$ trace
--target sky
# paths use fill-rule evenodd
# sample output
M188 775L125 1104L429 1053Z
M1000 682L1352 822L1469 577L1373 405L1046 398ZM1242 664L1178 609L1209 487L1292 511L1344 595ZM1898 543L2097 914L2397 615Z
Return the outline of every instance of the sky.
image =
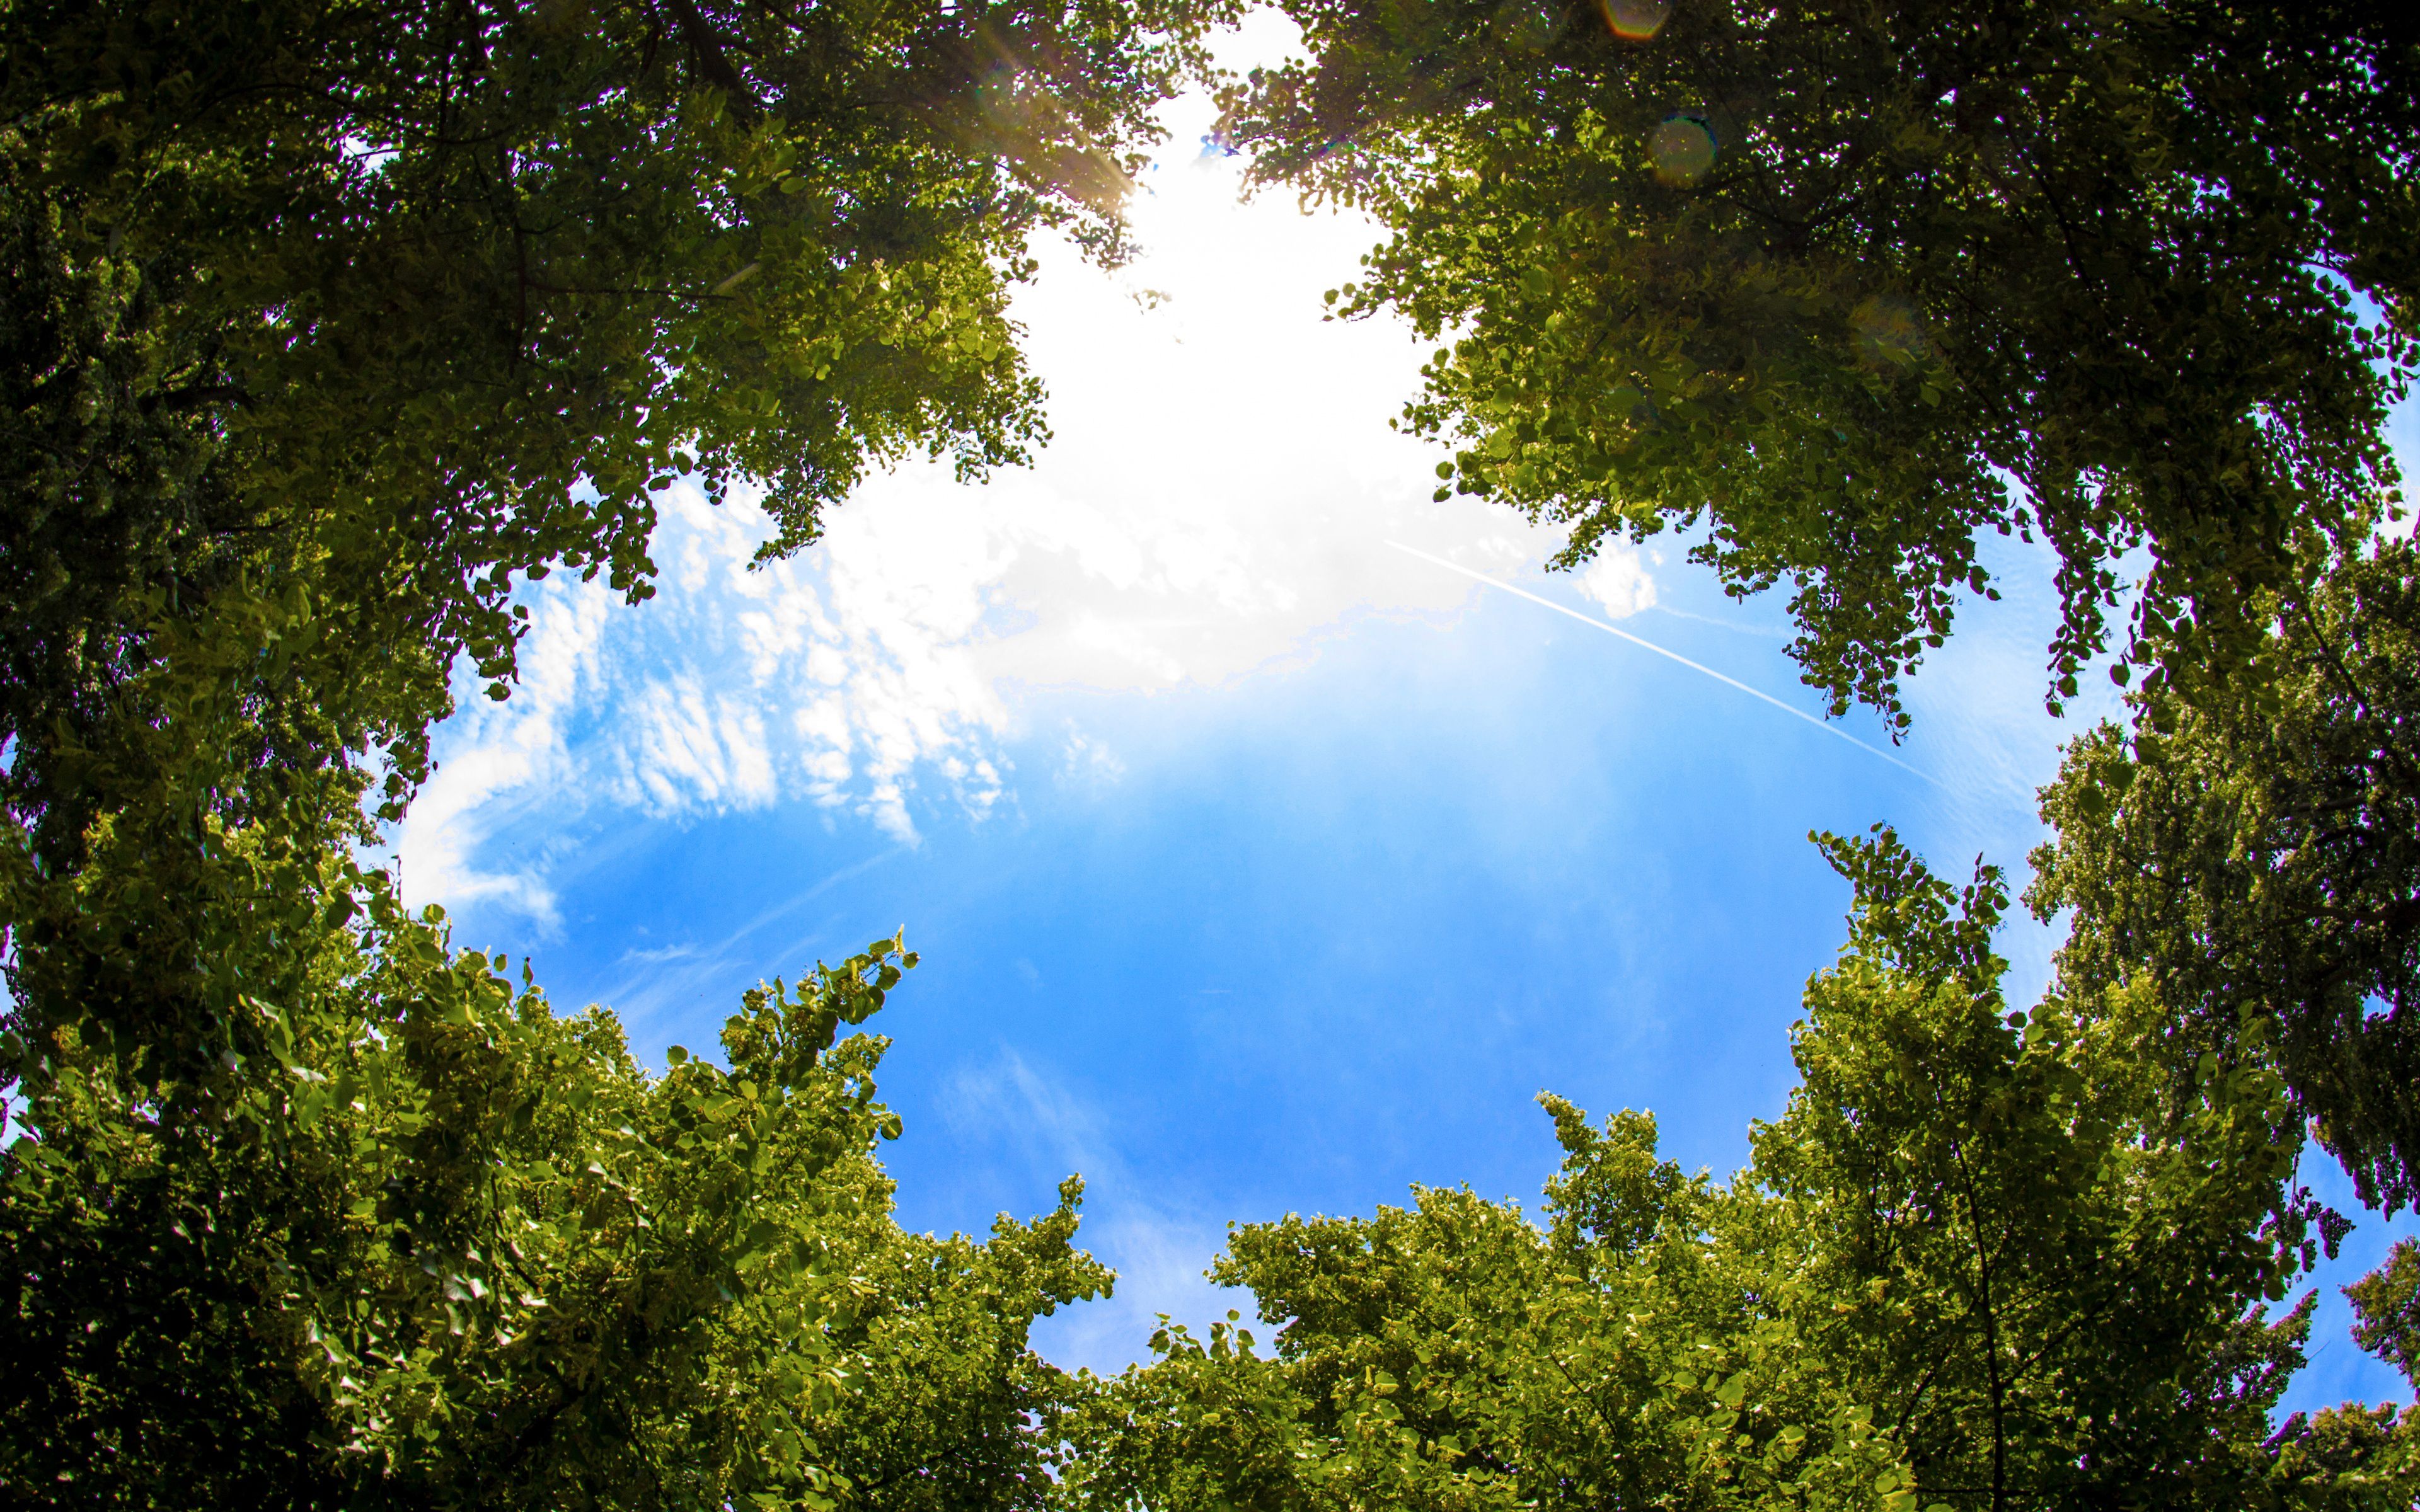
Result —
M651 1064L674 1042L707 1051L743 988L904 930L923 962L869 1027L893 1039L880 1085L907 1134L883 1150L909 1228L983 1231L997 1212L1043 1212L1070 1171L1088 1180L1083 1243L1120 1273L1115 1295L1044 1320L1036 1345L1061 1365L1112 1370L1142 1355L1156 1313L1202 1321L1237 1304L1201 1277L1231 1222L1372 1211L1424 1182L1535 1205L1558 1155L1537 1093L1658 1114L1667 1155L1725 1176L1745 1162L1749 1120L1777 1116L1794 1081L1788 1044L1805 980L1837 955L1848 893L1807 838L1885 822L1955 881L1986 857L2022 882L2058 745L2116 704L2092 695L2048 717L2042 652L2055 613L2044 554L1993 541L2004 602L1974 605L1907 690L1915 729L1897 748L1865 710L1825 726L1790 660L1780 600L1730 601L1678 542L1608 549L1582 575L1544 571L1560 538L1494 504L1431 501L1437 450L1389 429L1425 353L1399 324L1324 320L1320 294L1353 276L1374 227L1275 195L1238 204L1238 162L1204 147L1208 103L1186 100L1131 210L1144 255L1111 274L1052 244L1016 306L1055 433L1035 465L970 487L921 463L875 479L831 514L818 547L760 571L747 563L770 525L746 500L713 508L686 482L665 496L659 597L633 609L564 573L526 592L534 625L511 700L469 699L438 734L438 771L396 836L407 896L446 908L458 945L530 955L558 1007L613 1006ZM2337 1290L2414 1227L2367 1215L2324 1275L2312 1358L2288 1406L2406 1397L2401 1378L2352 1347ZM2053 933L2020 917L2003 933L2015 1002L2046 980ZM1225 57L1238 67L1287 44L1265 17ZM2318 1160L2305 1178L2350 1213L2360 1211L2340 1174Z

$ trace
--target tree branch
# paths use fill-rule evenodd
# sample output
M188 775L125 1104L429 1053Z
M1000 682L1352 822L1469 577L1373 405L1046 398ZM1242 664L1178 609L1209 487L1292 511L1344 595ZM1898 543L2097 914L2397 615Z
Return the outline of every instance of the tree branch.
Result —
M744 119L752 119L763 113L763 106L725 54L720 36L691 0L664 0L702 77L728 96Z

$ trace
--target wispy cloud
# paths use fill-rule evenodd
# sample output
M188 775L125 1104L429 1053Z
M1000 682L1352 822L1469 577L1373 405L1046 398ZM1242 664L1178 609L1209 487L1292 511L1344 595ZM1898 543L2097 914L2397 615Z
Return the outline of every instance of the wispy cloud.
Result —
M1073 687L1132 693L1226 682L1297 655L1354 612L1446 613L1469 599L1469 589L1367 547L1383 534L1414 540L1510 571L1536 563L1557 541L1507 512L1469 500L1431 501L1433 453L1386 424L1418 382L1419 352L1400 325L1324 322L1317 288L1348 276L1376 230L1357 217L1303 214L1281 199L1237 207L1233 166L1213 160L1155 174L1136 213L1150 257L1111 278L1058 248L1018 304L1035 367L1051 382L1056 440L1036 467L970 487L921 462L876 479L828 517L823 541L797 560L751 566L773 525L748 498L715 508L686 483L659 497L659 596L635 609L564 574L532 588L522 685L500 706L475 699L440 733L439 771L399 835L407 885L417 899L489 904L552 923L557 851L584 821L593 833L623 813L660 824L804 802L908 844L941 811L981 820L1015 799L1014 744L1029 690ZM1121 770L1116 754L1074 735L1056 775L1102 784ZM1628 577L1591 579L1635 607L1654 602L1653 582L1632 558ZM1165 290L1165 303L1140 309L1127 285Z
M1113 782L1124 777L1125 770L1125 763L1108 746L1070 725L1063 750L1061 774L1063 779L1094 784Z
M551 924L551 853L514 848L509 837L537 827L563 845L582 821L624 813L659 822L758 810L792 798L862 815L897 841L916 840L908 797L919 781L980 813L1000 797L1002 771L985 747L1006 721L1006 708L971 657L981 597L971 613L933 610L933 595L882 569L878 544L825 561L749 566L772 523L746 500L715 509L686 484L664 495L656 548L665 566L659 598L632 609L597 586L559 579L532 587L520 685L502 705L473 698L439 735L439 768L397 836L407 885L416 899L500 904Z
M1387 544L1406 554L1586 624L1747 695L1791 717L1802 720L1937 787L1940 780L1887 751L1854 737L1840 728L1732 677L1599 619L1440 556L1392 541ZM1652 583L1648 590L1652 603Z
M836 869L737 926L707 937L675 941L659 947L628 949L614 964L617 973L601 987L598 999L613 1003L628 1025L641 1030L665 1011L727 994L733 982L783 975L795 980L810 966L816 942L827 937L827 930L799 923L799 916L836 889L901 854L894 846Z
M1224 1240L1223 1224L1169 1202L1165 1186L1139 1180L1108 1133L1097 1109L1005 1047L990 1060L960 1067L943 1104L954 1133L970 1148L991 1148L1032 1186L1045 1185L1066 1174L1080 1174L1087 1180L1087 1215L1079 1242L1119 1273L1112 1297L1062 1312L1035 1326L1035 1343L1041 1352L1064 1367L1113 1372L1132 1361L1161 1314L1199 1323L1248 1304L1210 1284L1203 1273Z

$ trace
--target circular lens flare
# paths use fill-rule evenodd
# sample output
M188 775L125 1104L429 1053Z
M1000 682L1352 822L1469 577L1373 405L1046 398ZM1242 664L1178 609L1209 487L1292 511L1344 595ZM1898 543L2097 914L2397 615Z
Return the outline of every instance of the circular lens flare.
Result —
M1607 24L1615 35L1628 40L1644 41L1655 36L1667 22L1672 9L1673 0L1598 0Z
M1699 182L1714 166L1717 151L1716 138L1709 122L1698 116L1677 113L1664 119L1650 138L1650 149L1658 181L1671 187L1690 187Z
M1867 298L1852 312L1851 326L1862 359L1869 364L1905 367L1928 356L1931 348L1923 318L1913 303L1899 295L1884 294Z

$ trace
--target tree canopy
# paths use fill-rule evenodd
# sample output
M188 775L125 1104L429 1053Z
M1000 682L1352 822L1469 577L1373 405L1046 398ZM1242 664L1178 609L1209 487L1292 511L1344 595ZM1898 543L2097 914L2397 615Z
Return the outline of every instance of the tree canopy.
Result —
M2253 1028L2321 1141L2340 1157L2366 1202L2394 1208L2420 1201L2420 767L2410 733L2420 715L2420 552L2403 541L2350 558L2305 592L2268 601L2279 628L2263 659L2264 675L2233 697L2191 703L2160 687L2137 696L2132 730L2107 724L2073 742L2042 809L2057 838L2036 854L2031 906L2045 918L2072 910L2060 971L2077 993L2140 985L2147 1011L2133 1031L2184 1086L2209 1053L2226 1054Z
M490 655L510 638L498 608L506 575L564 562L642 581L651 486L682 455L718 490L737 474L767 481L786 549L814 536L814 513L879 459L911 447L955 452L970 469L1021 456L1040 420L1001 306L1036 225L1061 225L1114 256L1126 176L1156 133L1148 113L1195 64L1203 7L1086 4L952 8L549 3L526 8L16 6L5 24L16 372L29 380L17 481L51 501L19 521L11 632L39 606L73 625L111 614L104 591L212 583L212 557L244 550L246 531L316 548L348 581L405 595L446 643ZM15 647L12 682L29 685L64 645ZM412 569L385 583L366 563L382 547Z
M513 584L564 565L644 598L654 493L692 470L718 499L739 477L763 485L783 552L814 539L819 513L875 464L914 450L954 455L966 472L1024 458L1043 422L1004 308L1037 227L1062 226L1105 258L1121 253L1119 203L1158 103L1199 67L1201 29L1222 5L1167 0L919 7L878 1L802 8L703 0L630 3L171 6L60 1L10 7L0 22L0 227L5 227L6 520L0 527L0 739L12 750L0 795L54 865L148 768L132 726L166 718L194 678L230 686L245 717L219 787L259 766L314 768L376 748L393 804L418 779L457 656L506 693L518 628Z
M915 450L954 456L965 473L1020 459L1046 431L1005 301L1049 226L1108 260L1124 255L1119 203L1159 102L1196 69L1215 3L775 6L700 0L535 4L160 6L60 0L0 11L0 910L8 985L0 1061L11 1137L0 1161L8 1294L0 1483L12 1505L631 1506L1034 1504L1046 1483L1058 1376L1024 1349L1030 1319L1108 1282L1070 1243L1075 1204L978 1242L900 1233L869 1142L895 1126L870 1099L878 1041L831 1041L898 980L896 944L751 998L714 1065L645 1073L605 1012L566 1018L400 904L357 847L410 800L458 665L508 693L523 581L566 567L644 599L654 496L678 472L760 487L788 552L867 469Z
M1366 1219L1290 1217L1236 1229L1212 1277L1250 1290L1277 1337L1266 1354L1233 1312L1204 1338L1172 1326L1153 1341L1160 1358L1106 1383L1079 1414L1068 1483L1082 1508L1341 1507L2004 1508L2091 1505L2410 1508L2420 1481L2410 1416L2356 1405L2273 1426L2270 1412L2303 1357L2312 1299L2273 1312L2324 1243L2323 1211L2292 1183L2296 1124L2280 1078L2250 1055L2209 1066L2181 1106L2124 1030L2137 984L2009 1010L1989 942L2006 896L1992 870L1953 890L1885 835L1824 846L1857 891L1840 963L1812 979L1793 1051L1803 1080L1780 1119L1753 1129L1751 1166L1721 1184L1658 1157L1653 1118L1625 1111L1596 1126L1562 1099L1544 1097L1566 1156L1538 1224L1511 1205L1435 1188ZM2407 1362L2416 1265L2408 1249L2360 1295L2369 1346Z
M419 2L33 0L0 11L0 968L1 1499L73 1507L1134 1508L2129 1505L2410 1509L2420 1486L2410 1414L2362 1405L2272 1423L2310 1327L2297 1287L2347 1225L2293 1179L2307 1130L2381 1207L2414 1202L2420 552L2369 539L2398 501L2380 426L2420 334L2414 26L2399 9L2168 1L2071 9L1986 0L1818 8L1701 0L1296 0L1311 59L1238 85L1226 114L1262 179L1370 208L1392 235L1339 310L1399 309L1441 347L1408 423L1457 443L1447 483L1574 525L1567 560L1679 523L1738 593L1791 581L1809 680L1898 717L1898 680L1987 579L1978 532L2043 532L2062 562L2053 702L2107 644L2120 556L2151 553L2127 649L2135 718L2070 747L2027 903L2073 922L2048 995L2012 1012L1991 943L2007 894L1994 870L1952 888L1890 835L1822 843L1856 892L1845 952L1807 985L1795 1093L1729 1182L1664 1160L1652 1117L1545 1103L1566 1155L1541 1222L1465 1191L1421 1190L1408 1209L1245 1226L1212 1274L1254 1292L1275 1352L1230 1321L1159 1335L1156 1362L1106 1381L1063 1374L1029 1347L1032 1321L1111 1284L1074 1242L1081 1186L982 1239L909 1235L892 1219L871 1017L916 963L898 937L745 995L712 1058L641 1066L609 1009L558 1014L531 978L406 910L363 845L410 802L457 679L508 697L526 581L570 569L644 600L654 498L679 473L762 491L784 554L873 467L922 451L973 473L1022 460L1047 432L1006 301L1047 227L1114 262L1129 174L1234 0ZM2420 1352L2420 1248L2350 1288L2359 1343L2411 1374Z
M2243 657L2258 636L2257 594L2299 579L2396 506L2397 478L2381 433L2386 403L2408 383L2420 295L2420 34L2402 7L2165 1L2077 8L1997 0L1812 6L1787 0L1287 0L1309 57L1253 76L1229 97L1228 126L1261 181L1366 208L1390 237L1334 302L1349 317L1391 308L1439 345L1404 423L1455 445L1447 485L1572 527L1564 564L1584 561L1607 539L1699 526L1693 552L1739 594L1789 585L1804 673L1842 711L1858 699L1904 724L1899 680L1947 634L1962 595L1994 596L1978 534L2040 533L2057 552L2063 616L2050 651L2053 707L2108 642L2122 556L2147 546L2152 562L2127 647L2192 682Z
M6 1159L0 1335L12 1365L0 1394L0 1487L16 1506L622 1507L1040 1505L1064 1380L1026 1347L1032 1319L1107 1288L1108 1273L1070 1245L1080 1182L1069 1181L1057 1212L1024 1226L1003 1218L987 1242L912 1237L895 1226L873 1145L899 1132L871 1081L887 1041L836 1032L871 1015L915 959L889 941L800 983L755 989L722 1033L723 1068L675 1050L666 1074L643 1072L608 1012L563 1016L480 952L454 951L433 925L401 917L377 890L363 941L340 925L318 935L310 993L261 1007L271 1030L258 1058L230 1057L216 1085L131 1094L100 1057L57 1054Z

